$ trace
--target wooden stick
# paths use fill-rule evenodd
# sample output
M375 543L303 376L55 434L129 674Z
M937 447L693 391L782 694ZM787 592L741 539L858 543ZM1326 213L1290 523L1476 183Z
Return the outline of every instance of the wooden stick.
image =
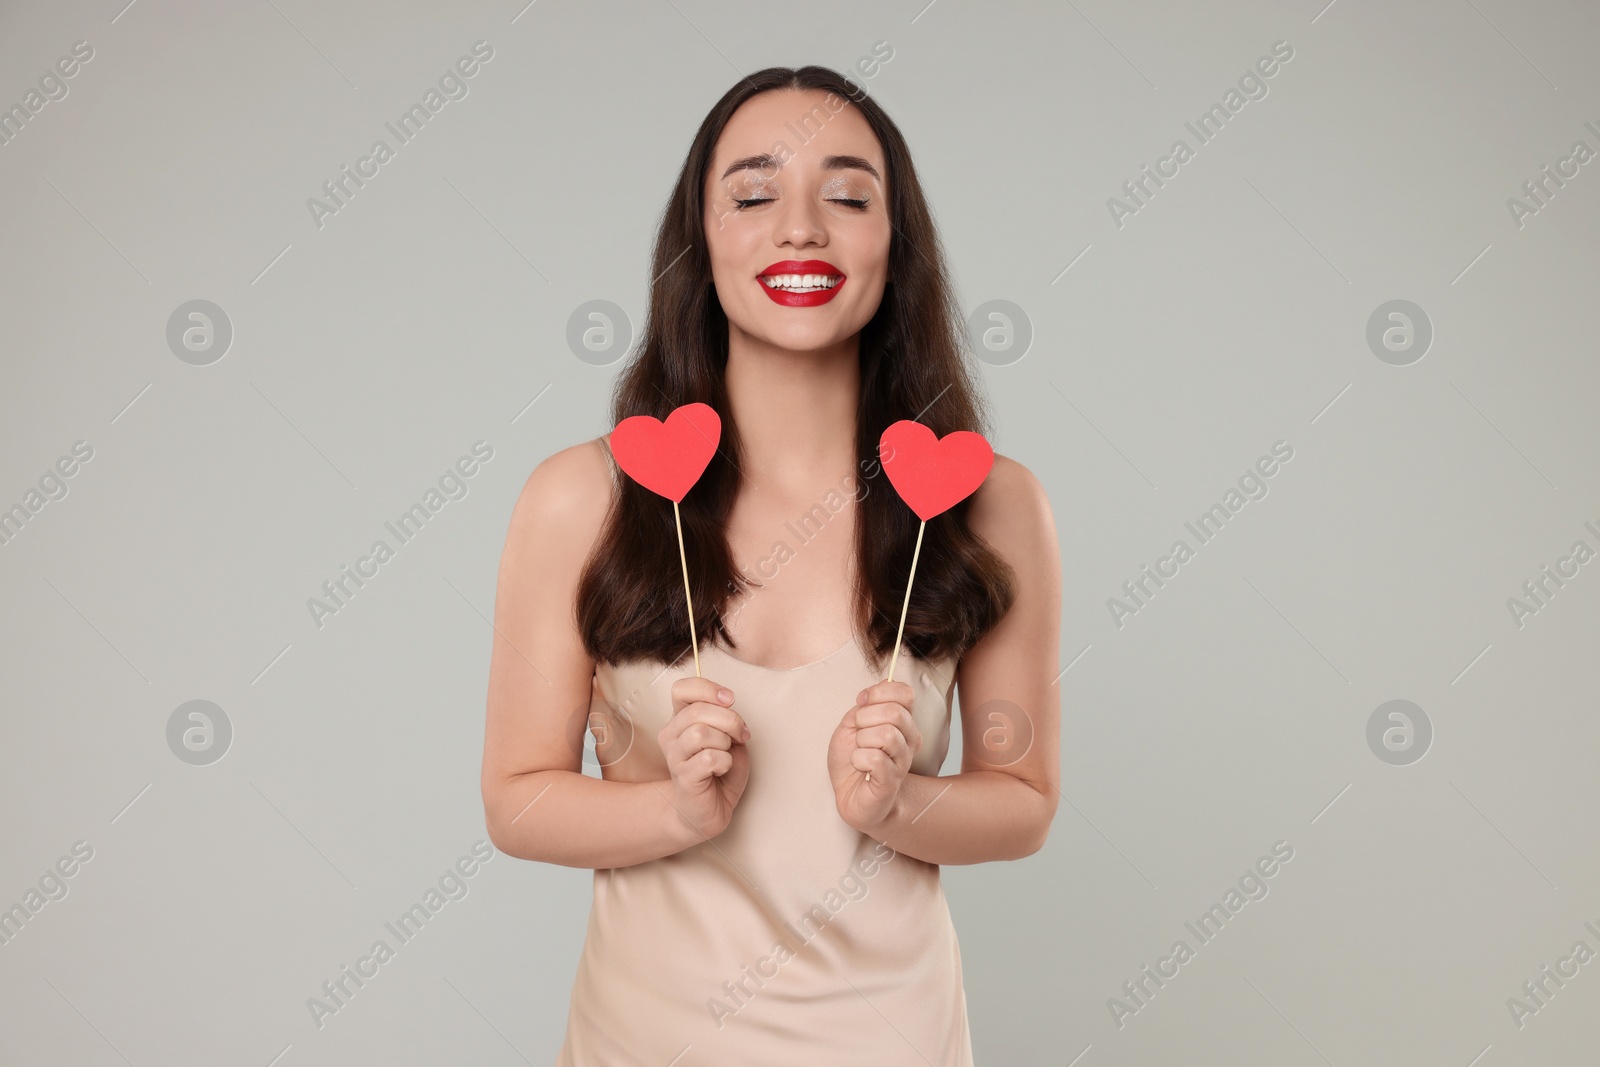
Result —
M923 520L920 524L909 577L898 628L894 652L891 659L887 680L892 681L901 641L913 581L920 550L920 546L927 521Z
M913 556L907 588L903 602L901 615L894 650L889 668L887 680L892 681L895 667L900 647L912 584L920 551L920 547L927 520L923 520L919 526L919 530ZM865 781L871 781L870 771L865 774Z
M695 619L685 553L678 502L673 500L675 524L680 552L680 560L683 570L692 646L694 655L696 677L702 677L698 650L698 644L695 632Z

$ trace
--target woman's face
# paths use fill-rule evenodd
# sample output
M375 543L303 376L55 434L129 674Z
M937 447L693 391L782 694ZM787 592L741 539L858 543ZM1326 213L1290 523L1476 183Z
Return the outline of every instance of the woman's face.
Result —
M707 176L704 222L716 292L732 330L789 350L808 351L832 346L858 333L879 307L887 278L890 238L885 159L874 133L855 108L838 96L819 90L774 90L752 97L735 111L718 139Z

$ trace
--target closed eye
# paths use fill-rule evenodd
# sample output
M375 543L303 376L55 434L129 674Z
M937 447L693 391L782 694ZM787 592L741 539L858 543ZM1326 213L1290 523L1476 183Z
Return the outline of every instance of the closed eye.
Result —
M865 199L832 198L829 202L845 204L857 210L866 211L869 201ZM734 202L739 210L758 204L770 202L775 198L752 198L744 199L734 198Z

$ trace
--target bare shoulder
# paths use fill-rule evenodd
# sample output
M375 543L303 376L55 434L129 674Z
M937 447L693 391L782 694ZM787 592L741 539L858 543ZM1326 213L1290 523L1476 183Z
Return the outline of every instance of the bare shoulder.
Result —
M1053 555L1056 545L1056 535L1053 515L1046 492L1037 477L1023 463L997 453L990 473L974 495L968 518L970 528L1009 557L1016 553L1031 554L1048 547Z
M613 478L602 438L596 438L560 450L540 462L528 476L516 502L511 519L512 534L534 535L547 544L554 540L564 545L589 546L598 538L611 502Z

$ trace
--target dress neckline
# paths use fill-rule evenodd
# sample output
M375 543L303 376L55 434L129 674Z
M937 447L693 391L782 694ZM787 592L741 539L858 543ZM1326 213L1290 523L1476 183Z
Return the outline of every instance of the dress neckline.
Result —
M842 645L822 658L790 668L774 668L744 660L734 655L720 644L709 645L709 650L720 654L737 663L761 671L778 674L796 672L820 665L832 659L856 643L856 637L853 635Z

